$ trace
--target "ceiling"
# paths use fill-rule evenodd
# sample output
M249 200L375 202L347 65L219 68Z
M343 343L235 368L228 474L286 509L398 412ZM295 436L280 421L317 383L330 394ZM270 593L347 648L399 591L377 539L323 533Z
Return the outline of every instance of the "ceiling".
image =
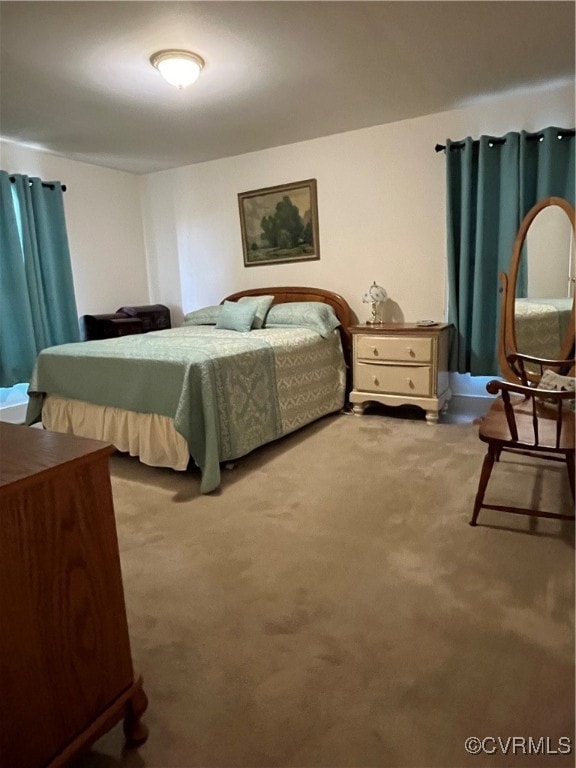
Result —
M0 136L79 160L134 173L147 173L462 107L493 95L574 79L575 2L468 1L305 1L103 2L0 1ZM185 48L200 54L207 62L198 82L181 92L166 83L148 61L151 54L163 48Z

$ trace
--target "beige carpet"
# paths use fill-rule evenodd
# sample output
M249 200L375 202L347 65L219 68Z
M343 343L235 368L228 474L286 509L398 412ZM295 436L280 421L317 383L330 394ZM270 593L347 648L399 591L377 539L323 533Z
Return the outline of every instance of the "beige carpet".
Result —
M155 768L379 767L444 768L499 766L574 766L574 755L558 754L559 737L574 739L574 524L482 511L477 529L468 525L484 450L473 424L438 424L374 415L338 414L245 457L234 470L224 472L221 492L200 496L198 476L148 468L125 456L112 457L112 477L133 656L151 703L144 719L151 730L148 742L136 752L123 754L120 726L105 736L76 764L78 768L148 767ZM490 499L541 497L548 509L572 509L564 467L550 463L541 471L513 457L496 466ZM467 755L464 741L470 736L495 739L484 744L493 754Z

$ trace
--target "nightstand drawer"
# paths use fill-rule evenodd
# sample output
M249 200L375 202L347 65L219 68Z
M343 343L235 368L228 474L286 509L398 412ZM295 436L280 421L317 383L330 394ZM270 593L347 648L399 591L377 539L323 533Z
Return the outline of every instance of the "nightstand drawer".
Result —
M422 337L412 338L408 336L393 336L359 335L357 339L356 358L360 360L374 360L430 362L432 358L433 339L429 337Z
M402 394L424 396L431 395L431 366L408 366L379 364L359 363L355 367L355 389L365 392Z

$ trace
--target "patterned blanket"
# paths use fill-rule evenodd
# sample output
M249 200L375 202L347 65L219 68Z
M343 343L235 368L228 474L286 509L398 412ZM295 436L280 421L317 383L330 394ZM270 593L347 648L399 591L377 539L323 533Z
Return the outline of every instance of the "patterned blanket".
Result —
M573 299L539 299L517 298L515 304L515 328L517 347L521 353L545 359L558 359L563 342L565 338L571 313Z
M27 417L28 424L40 420L43 394L52 394L105 406L112 406L141 413L156 413L173 418L176 430L182 434L188 443L191 455L202 472L201 492L207 493L217 488L220 482L219 462L237 458L282 434L275 375L274 354L271 344L259 333L241 334L236 332L202 327L185 327L169 330L106 340L62 345L44 350L39 357L29 389L30 400Z

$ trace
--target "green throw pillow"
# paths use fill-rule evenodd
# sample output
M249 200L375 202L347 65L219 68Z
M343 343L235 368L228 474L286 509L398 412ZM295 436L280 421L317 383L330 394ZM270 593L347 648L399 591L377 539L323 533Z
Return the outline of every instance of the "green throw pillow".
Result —
M261 296L246 296L239 299L237 303L247 304L252 303L256 308L256 312L252 326L255 329L259 329L263 328L267 314L274 300L274 296L270 295L265 295Z
M216 328L231 330L242 332L247 332L251 330L256 312L256 304L225 301L220 314L216 323Z

